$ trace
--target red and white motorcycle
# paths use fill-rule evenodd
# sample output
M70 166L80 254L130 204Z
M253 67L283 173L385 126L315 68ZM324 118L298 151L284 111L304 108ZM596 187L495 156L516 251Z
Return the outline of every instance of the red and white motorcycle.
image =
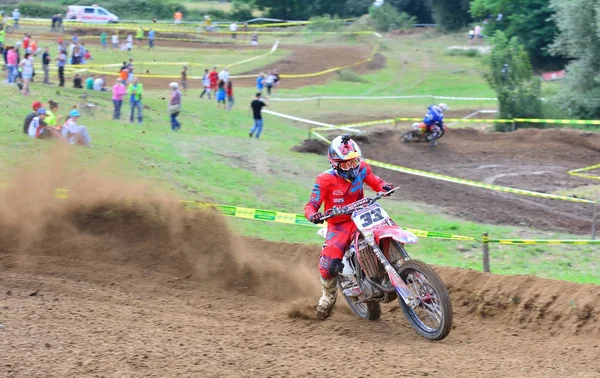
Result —
M340 215L351 214L352 220L357 225L357 231L353 237L353 241L343 257L344 269L338 277L338 285L350 308L359 317L366 320L378 320L381 315L381 303L388 303L397 299L407 319L418 333L427 339L436 341L444 339L451 331L453 314L452 304L446 287L435 271L425 263L410 258L403 246L417 243L418 239L414 234L399 227L376 201L394 192L397 187L387 192L378 193L375 197L363 199L343 207L335 207L327 211L323 219L329 219ZM326 237L326 229L321 229L317 232L321 237Z

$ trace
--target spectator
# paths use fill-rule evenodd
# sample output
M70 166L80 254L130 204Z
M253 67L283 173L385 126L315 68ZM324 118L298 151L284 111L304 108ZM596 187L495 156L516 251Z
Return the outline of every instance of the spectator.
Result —
M184 65L181 74L181 88L183 89L184 93L187 93L187 65Z
M86 90L93 90L94 88L95 75L94 74L90 74L86 80Z
M204 73L202 81L203 85L203 89L204 89L199 98L203 98L204 94L207 94L208 99L210 100L211 98L211 82L210 78L209 71L208 69L205 69L205 73Z
M482 31L482 29L480 25L476 25L474 28L474 34L475 42L478 43L478 40L482 38L483 38Z
M54 14L51 18L51 27L50 31L53 32L57 31L56 30L57 14Z
M219 73L218 78L219 80L223 80L225 84L229 80L229 76L230 76L229 72L227 68L225 68Z
M253 46L258 46L258 34L255 30L252 35L251 44Z
M156 32L151 28L148 33L148 37L149 49L152 49L154 46L155 34Z
M235 39L237 38L237 34L238 26L236 22L232 22L229 27L232 34L232 39L236 40Z
M121 80L125 83L128 81L129 71L124 61L124 64L120 71L119 76L120 80Z
M33 76L33 58L30 53L26 53L23 60L19 63L19 67L20 67L22 71L21 73L23 81L23 86L22 93L26 96L30 94L30 83Z
M0 25L0 51L4 52L4 48L6 32L3 25L1 23Z
M128 52L131 53L133 44L133 36L130 34L128 34L127 37L126 42L127 40L126 47Z
M38 115L37 111L44 106L38 101L34 101L32 104L32 113L29 113L26 117L24 121L23 130L24 134L28 134L30 124L34 117Z
M47 125L47 129L51 132L53 136L57 137L61 137L60 132L62 124L60 122L60 116L55 115L59 110L59 104L52 100L48 100L49 109L46 109L46 116L43 122Z
M28 133L29 137L34 138L38 138L43 139L51 137L50 131L47 130L45 126L44 120L46 116L46 109L41 107L37 110L37 114L32 120L29 125L28 129Z
M84 61L93 60L93 56L92 56L90 51L88 50L85 51L84 60L86 60Z
M475 36L475 33L473 29L471 29L470 31L469 29L468 36L468 42L469 44L473 44Z
M266 77L264 81L265 85L266 86L268 95L271 95L272 89L274 85L275 81L275 76L274 76L272 71L270 71Z
M218 88L216 93L217 101L217 108L221 108L220 107L221 102L223 105L223 109L226 109L226 96L225 83L223 80L219 80L218 84Z
M79 65L82 63L82 59L81 50L79 45L75 45L74 49L73 47L73 52L71 58L71 64L74 65Z
M13 27L14 29L15 30L19 29L19 25L20 15L19 9L18 8L13 10L12 16L14 23Z
M63 22L63 18L61 13L60 12L57 16L56 25L56 31L59 32L63 32L64 34Z
M78 125L77 122L80 116L80 112L76 109L70 110L69 116L66 122L63 126L61 130L61 134L64 139L66 139L69 144L76 144L83 145L91 147L91 138L86 127Z
M111 35L111 40L113 48L114 49L119 47L119 40L118 33L116 30L112 36Z
M138 111L138 123L141 124L142 122L142 103L143 85L139 83L137 78L134 78L132 83L129 85L127 93L130 97L131 110L130 117L130 122L134 122L134 116L136 107Z
M278 72L278 70L274 70L273 72L274 78L275 76L274 85L274 89L278 87L280 82L280 76Z
M143 27L139 26L136 32L136 37L138 47L140 47L141 46L144 35Z
M67 57L64 48L60 50L60 51L57 58L56 57L57 63L59 82L59 87L64 87L64 69L67 61Z
M216 95L218 80L218 74L215 66L213 69L209 74L211 89L215 94Z
M29 35L28 34L24 34L24 39L23 37L22 45L25 50L26 53L28 53L29 46L31 39Z
M32 54L32 56L36 56L37 54L38 47L37 45L37 41L33 40L30 42L30 46L29 51L30 49L30 54Z
M171 126L172 130L175 131L179 130L181 127L181 123L177 120L177 116L178 116L181 110L181 93L179 90L179 86L176 82L172 82L170 85L171 92L169 96L169 105L168 109L170 114Z
M9 73L8 80L9 83L15 83L18 72L17 70L18 60L18 55L15 48L11 46L7 46L7 69Z
M174 23L177 24L181 24L183 16L183 13L179 10L177 10L174 14Z
M76 73L73 79L73 85L75 89L83 89L82 83L82 79L80 75Z
M51 59L49 51L49 47L46 47L42 56L42 62L44 74L43 84L50 84L49 81L49 65L51 61Z
M106 35L105 31L101 31L103 32L100 35L100 41L103 49L106 50L107 46L107 33Z
M85 64L86 62L86 56L88 51L87 50L84 43L82 42L79 47L80 49L80 54L81 64Z
M127 81L131 82L134 78L134 69L133 60L131 57L127 65L128 74Z
M232 107L234 104L234 98L232 81L228 81L227 83L226 92L228 100L227 111L230 111Z
M257 91L262 93L265 83L265 75L264 73L260 73L257 79L256 84Z
M94 80L93 86L93 90L98 91L107 91L107 89L105 86L105 76L103 75Z
M114 107L113 119L120 120L122 103L123 103L123 98L127 91L123 80L117 79L115 84L112 89L112 94L113 94L112 98Z
M262 108L268 105L264 102L262 97L262 93L258 92L255 99L251 104L251 108L253 112L254 125L249 134L251 138L255 132L256 134L256 138L259 138L263 128Z

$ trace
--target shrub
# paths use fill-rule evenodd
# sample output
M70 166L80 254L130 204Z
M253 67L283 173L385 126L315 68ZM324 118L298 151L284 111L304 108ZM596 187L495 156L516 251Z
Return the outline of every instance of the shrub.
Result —
M479 50L475 49L449 49L446 53L446 55L451 56L455 56L474 57L478 57L481 55Z
M386 3L382 6L377 7L373 6L369 9L369 13L371 21L376 30L380 32L385 32L402 29L410 28L416 22L416 18L412 17L405 13L399 11L394 7L388 3Z
M22 3L18 5L19 10L23 17L48 18L55 14L60 13L67 13L65 7L58 5L51 5L36 3ZM5 15L11 15L13 7L10 12L7 13L5 9Z

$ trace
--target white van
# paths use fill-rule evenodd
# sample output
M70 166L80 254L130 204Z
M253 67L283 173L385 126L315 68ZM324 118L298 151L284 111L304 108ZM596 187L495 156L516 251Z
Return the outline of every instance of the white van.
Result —
M110 23L115 23L119 22L119 17L110 12L104 8L94 4L95 5L89 6L69 6L66 16L67 20L84 22L87 23L99 23L103 24Z

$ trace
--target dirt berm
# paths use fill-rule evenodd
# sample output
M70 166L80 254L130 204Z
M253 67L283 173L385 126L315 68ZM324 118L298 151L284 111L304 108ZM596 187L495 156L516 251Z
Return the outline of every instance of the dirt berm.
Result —
M228 377L351 376L363 377L416 376L595 376L599 375L600 287L521 276L499 276L452 268L436 268L450 289L455 311L455 327L447 339L438 343L425 342L412 331L395 304L386 305L380 322L364 322L351 315L341 300L331 321L317 322L309 314L318 294L317 246L277 243L239 237L229 232L226 221L213 211L185 212L174 199L147 195L146 188L111 184L91 177L79 177L70 184L69 200L55 200L47 187L64 183L37 177L17 180L0 195L0 377Z

